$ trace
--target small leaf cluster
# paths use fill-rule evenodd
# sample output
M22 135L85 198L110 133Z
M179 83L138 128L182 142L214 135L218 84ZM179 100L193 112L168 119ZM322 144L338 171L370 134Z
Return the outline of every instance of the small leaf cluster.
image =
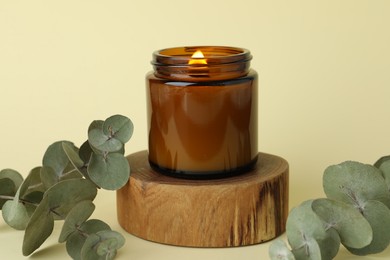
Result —
M289 246L282 240L278 239L272 243L269 249L269 253L272 260L323 260L332 259L337 255L341 243L349 251L358 256L379 253L386 249L390 243L390 156L381 157L373 166L352 161L348 161L327 167L323 176L323 187L327 198L322 198L306 201L297 207L292 209L288 217L286 225L286 233Z
M90 218L95 208L93 202L99 188L114 190L118 189L125 185L129 178L130 170L128 162L124 155L124 145L131 138L133 131L133 124L127 117L120 115L114 115L103 121L93 121L88 130L88 140L79 148L69 141L58 141L48 147L43 157L42 165L31 170L25 179L17 171L10 169L0 170L0 207L5 222L10 226L18 230L25 230L22 249L23 255L28 256L41 246L52 233L55 220L63 220L63 225L59 239L60 243L66 242L66 248L69 255L74 259L113 259L118 249L124 245L124 237L116 231L111 230L108 224L100 220Z

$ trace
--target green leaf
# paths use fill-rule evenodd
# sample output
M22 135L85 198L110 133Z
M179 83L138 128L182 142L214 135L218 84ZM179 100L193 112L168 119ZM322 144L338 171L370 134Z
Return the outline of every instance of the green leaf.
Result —
M92 129L88 134L88 138L90 145L99 150L99 151L108 152L114 152L118 151L123 148L122 147L123 145L118 139L112 138L104 134L102 129Z
M11 179L5 178L4 179L0 179L0 195L4 195L3 196L12 198L15 194L15 192L16 188L14 183ZM2 209L3 205L9 200L7 199L0 199L0 209Z
M45 190L44 186L42 183L40 175L41 171L41 167L34 167L30 172L26 178L23 182L20 187L20 198L26 199L29 195L34 194L42 194ZM40 201L33 201L38 203ZM34 195L30 196L34 198Z
M126 158L122 154L118 153L111 153L104 156L104 155L93 154L90 161L88 168L88 174L92 181L102 188L110 190L116 190L124 186L127 182L129 178L130 172L130 167Z
M118 244L118 240L115 238L110 238L101 242L97 245L96 252L99 256L103 256L105 260L106 259L114 259L117 253Z
M380 170L375 167L374 166L357 162L348 161L337 165L329 166L325 171L323 178L323 182L324 190L328 198L342 201L355 207L361 209L366 201L371 200L378 200L390 207L390 193L387 186L383 180Z
M14 170L10 169L4 169L0 171L0 195L8 196L12 196L11 197L15 195L19 187L22 183L23 182L23 178L20 173ZM5 204L7 200L5 199L0 199L0 208L1 210L4 204Z
M104 260L105 258L98 255L95 248L99 241L99 236L95 234L92 234L88 236L81 250L81 259L84 260Z
M321 260L321 251L320 247L315 239L311 237L307 237L304 241L304 243L301 247L291 250L294 255L296 259L303 260L307 259L308 260Z
M15 189L15 193L23 181L23 179L22 175L18 172L14 170L10 169L4 169L0 171L0 181L4 179L8 179L12 181L14 183Z
M69 172L65 175L63 175L60 177L60 181L72 179L79 179L83 178L83 169L79 170L81 169L75 169ZM79 173L81 172L82 174Z
M60 176L63 174L69 163L69 160L63 148L63 143L67 143L75 149L77 149L72 142L66 141L58 141L49 146L44 155L43 160L43 164L41 165L53 168L57 175Z
M7 193L14 197L13 199L6 202L5 203L2 209L2 214L6 223L15 229L22 230L26 229L27 224L29 221L32 214L36 208L35 203L38 204L42 200L43 188L41 184L39 174L40 168L38 167L30 171L30 173L24 181L20 174L15 171L11 170L2 171L0 175L0 189L3 190L3 185L8 185L9 189L12 189ZM13 192L17 184L18 188L15 194ZM23 198L23 202L19 201Z
M100 241L105 241L113 239L117 240L116 241L115 246L110 248L112 249L110 250L115 250L119 249L124 246L125 242L125 238L119 233L115 231L109 230L104 230L96 233L100 238ZM100 248L96 248L98 249L97 253L100 255L107 255L109 252L106 247L108 244L112 244L110 245L113 246L113 243L110 242L106 244L101 246Z
M87 236L104 230L111 230L109 226L107 224L100 220L95 219L91 219L81 225L79 229L79 232L75 232L70 235L67 240L66 244L66 248L68 253L73 259L77 260L81 260L81 251L84 244L86 240Z
M269 248L269 255L271 259L272 260L295 260L295 258L293 254L289 249L284 241L280 239L277 239L273 242L272 242Z
M66 173L65 173L59 177L54 171L51 167L47 167L45 166L41 168L40 177L44 186L46 190L50 188L59 182L66 180L75 179L80 179L83 177L80 174L79 170L74 169L72 165L72 170L65 169Z
M103 127L104 121L102 120L94 120L90 125L88 129L88 133L89 132L94 129L103 129Z
M336 229L340 236L341 242L344 246L355 248L361 248L370 244L373 237L373 232L369 223L357 209L351 205L343 202L329 199L317 199L312 202L312 208L317 215L326 223L325 229L333 228Z
M123 144L129 141L133 133L133 124L130 119L124 116L120 115L114 115L106 119L103 125L103 130L104 134L112 138L118 139Z
M96 197L97 191L96 187L91 181L84 179L68 179L60 182L51 187L45 194L48 200L49 206L52 212L57 215L61 218L64 219L71 209L80 202L84 200L92 200Z
M90 126L88 132L88 141L92 149L93 150L97 150L101 153L121 152L124 148L124 144L131 138L133 131L133 125L130 119L124 116L119 115L115 115L110 117L105 121L94 121Z
M332 228L325 228L325 222L319 218L319 217L312 209L313 200L308 201L304 202L299 206L291 210L288 217L286 227L286 233L290 244L297 259L313 259L314 255L317 255L317 247L320 248L320 254L323 259L333 259L337 254L340 244L340 238L336 230ZM312 237L316 242L311 241ZM309 247L313 245L313 249Z
M63 143L63 148L70 162L74 168L79 174L81 176L83 176L85 171L84 166L85 165L83 161L80 157L79 155L79 151L77 150L72 146L67 143Z
M79 155L80 157L83 161L86 166L89 163L91 156L93 152L93 151L87 139L81 146L79 150Z
M109 136L104 133L103 128L104 122L102 121L96 121L92 122L88 130L88 141L90 145L93 150L98 150L97 153L110 152L114 152L118 151L122 149L123 145L118 139L113 138Z
M80 152L76 149L75 149L74 145L68 144L70 143L63 142L62 145L64 151L72 165L77 169L82 167L84 164L84 163L81 158L80 159L78 152Z
M21 198L24 201L26 201L33 204L37 204L38 205L41 201L43 199L43 195L44 193L40 191L34 191L32 192L31 192Z
M373 238L371 243L367 246L359 249L351 248L346 247L351 253L358 255L362 255L375 254L381 252L387 248L390 243L390 210L387 206L380 202L372 200L373 201L367 201L364 207L363 211L363 215L367 220L370 224L373 230Z
M382 178L383 177L388 188L389 190L390 188L390 158L389 160L385 160L383 159L380 164L378 163L376 164L380 165L378 167L382 174Z
M49 189L51 187L57 183L59 182L59 178L55 172L51 167L43 166L40 170L40 178L44 187L45 190Z
M113 259L117 253L117 249L121 248L124 244L124 239L122 235L115 231L105 230L106 231L101 231L91 235L87 238L83 246L81 251L81 255L83 260L109 259Z
M384 156L377 160L374 164L375 167L380 168L380 167L382 164L383 163L387 161L390 161L390 155L386 155L388 156Z
M48 200L44 199L42 201L35 211L30 220L27 226L24 236L22 251L24 256L28 256L41 246L48 237L49 237L53 230L54 224L54 219L50 211Z
M2 214L5 221L8 225L15 229L20 230L24 230L27 226L27 224L30 218L27 209L23 204L19 202L14 200L10 200L5 203L2 210Z
M66 218L60 235L59 240L60 243L65 242L68 237L74 232L76 232L78 227L88 219L92 214L95 208L94 204L90 201L89 200L85 200L80 202L71 209Z
M20 188L15 195L14 199L12 200L7 201L4 205L2 209L2 214L3 218L8 225L18 230L25 230L30 219L30 215L25 205L19 201L19 196Z

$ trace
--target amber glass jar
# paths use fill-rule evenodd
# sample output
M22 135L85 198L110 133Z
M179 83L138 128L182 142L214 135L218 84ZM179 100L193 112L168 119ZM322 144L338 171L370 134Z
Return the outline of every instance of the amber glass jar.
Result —
M154 52L152 63L154 71L148 73L146 79L149 138L149 160L151 167L162 173L185 178L207 178L224 177L248 171L257 162L258 100L257 73L250 68L250 61L252 57L249 51L245 49L230 47L208 46L193 46L164 49Z

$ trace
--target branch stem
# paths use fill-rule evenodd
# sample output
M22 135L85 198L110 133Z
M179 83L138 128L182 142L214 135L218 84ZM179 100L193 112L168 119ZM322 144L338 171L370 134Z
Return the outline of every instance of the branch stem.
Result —
M0 199L7 200L13 200L14 198L14 196L0 195Z
M37 206L40 204L38 203L32 202L24 199L20 199L19 197L19 202L24 203L22 204L27 204L35 206ZM7 200L14 200L15 198L14 196L0 195L0 199Z

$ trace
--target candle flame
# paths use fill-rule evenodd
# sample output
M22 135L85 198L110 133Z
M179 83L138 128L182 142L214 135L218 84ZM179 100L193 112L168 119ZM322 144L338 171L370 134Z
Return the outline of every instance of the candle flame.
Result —
M204 57L203 53L199 50L197 50L191 57L191 58L188 63L189 65L196 64L207 64L207 62L205 58Z

